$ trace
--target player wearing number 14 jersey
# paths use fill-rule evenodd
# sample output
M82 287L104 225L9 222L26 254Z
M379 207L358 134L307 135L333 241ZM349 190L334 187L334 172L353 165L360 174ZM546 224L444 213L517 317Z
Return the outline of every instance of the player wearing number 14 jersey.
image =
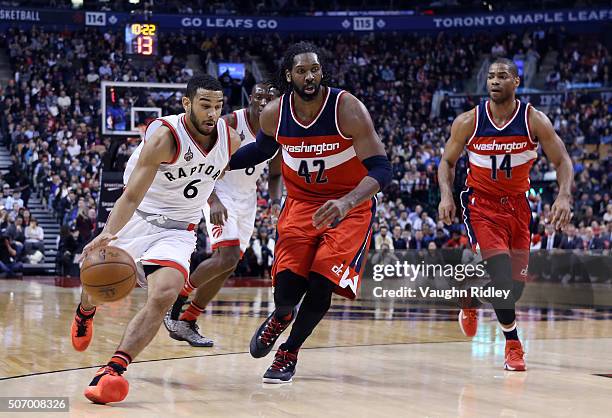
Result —
M525 196L529 188L529 171L538 155L537 150L539 144L556 168L559 193L552 207L552 222L558 229L570 221L570 191L573 175L572 164L562 141L557 135L545 114L516 99L515 93L520 81L515 63L506 59L497 59L489 68L487 85L490 100L484 101L474 109L457 117L451 128L451 137L446 145L438 172L441 195L439 218L449 225L454 220L455 208L453 193L454 167L463 150L467 149L469 164L466 190L462 192L460 198L465 226L473 249L481 253L492 281L487 285L498 290L510 290L510 298L491 298L491 302L506 338L505 361L506 370L525 371L522 346L517 335L515 305L523 290L529 262L531 211ZM475 336L477 329L477 301L465 301L459 316L460 327L466 336Z
M295 322L287 341L280 345L273 362L264 375L264 383L286 383L292 380L300 347L329 309L333 292L352 298L356 298L371 232L371 226L375 211L374 195L390 182L391 167L368 112L359 100L347 92L322 85L324 67L316 47L308 43L299 43L290 47L283 59L279 74L279 82L284 94L265 108L260 118L261 129L254 144L241 148L230 162L230 169L241 169L269 158L280 148L282 153L282 176L288 194L278 221L273 272L275 310L257 330L251 341L250 350L253 357L263 357L270 352L276 340L295 317ZM303 301L297 314L295 309L303 296Z

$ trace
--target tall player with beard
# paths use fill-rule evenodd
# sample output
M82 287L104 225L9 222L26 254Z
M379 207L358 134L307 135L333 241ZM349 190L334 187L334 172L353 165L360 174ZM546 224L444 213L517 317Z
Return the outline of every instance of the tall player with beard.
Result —
M201 218L202 209L233 152L240 146L240 137L220 117L223 101L222 85L208 74L189 79L186 94L181 101L186 113L158 118L147 127L144 139L130 157L124 174L125 190L117 201L101 234L85 247L84 255L96 248L111 245L124 249L135 259L138 269L138 282L149 289L145 305L130 321L116 351L105 367L100 368L84 393L87 398L96 403L119 402L127 396L129 384L122 376L129 364L154 338L167 311L188 278L190 256L195 248L196 238L194 231ZM93 335L93 320L96 308L87 293L83 292L71 329L72 346L78 351L83 351L88 347Z
M354 300L358 291L366 252L369 245L372 220L375 213L374 195L390 183L391 167L366 107L348 92L322 85L324 71L319 50L310 43L301 42L290 47L283 58L278 80L284 94L265 108L260 117L261 128L254 143L240 149L230 162L230 169L243 169L268 159L282 147L282 173L287 195L277 226L278 236L272 273L274 292L275 310L258 329L251 340L250 351L253 357L262 357L268 354L281 333L296 319L287 341L279 346L273 363L264 374L264 383L290 383L295 372L299 349L329 309L333 292ZM299 312L295 308L303 297Z
M267 164L265 162L239 170L229 171L215 184L215 189L204 209L208 232L214 255L201 263L190 276L175 303L164 319L164 323L172 338L188 342L191 346L204 347L211 347L214 341L199 334L196 321L198 317L222 287L225 281L235 269L252 236L257 209L257 183ZM262 82L253 86L248 107L223 116L224 121L239 132L242 147L256 141L256 132L260 130L259 116L267 104L280 95L278 89L268 82ZM273 216L277 216L280 209L281 183L280 152L270 162L268 175L270 199ZM195 295L188 308L181 315L181 310L191 292L197 288Z
M438 171L441 196L439 207L439 218L450 225L457 210L452 196L456 161L467 148L469 166L466 188L460 197L465 225L474 251L480 251L491 279L490 285L496 289L511 290L510 300L496 299L491 300L506 340L504 368L513 371L522 371L526 369L523 350L517 332L515 305L523 290L529 261L531 212L526 197L529 186L529 171L538 154L537 149L539 144L556 168L559 192L552 208L551 223L559 230L571 220L570 204L573 175L572 164L562 141L555 132L547 116L527 103L523 103L514 97L520 82L517 66L512 60L498 58L489 68L487 84L490 100L481 103L474 109L458 116L452 124L451 136L445 147ZM460 327L466 336L473 337L477 330L476 300L459 312Z

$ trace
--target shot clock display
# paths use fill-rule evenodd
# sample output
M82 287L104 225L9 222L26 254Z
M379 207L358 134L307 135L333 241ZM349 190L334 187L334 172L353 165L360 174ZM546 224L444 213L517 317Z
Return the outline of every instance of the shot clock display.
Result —
M158 38L157 29L157 25L152 23L128 23L125 28L125 39L127 54L137 55L145 57L157 55Z

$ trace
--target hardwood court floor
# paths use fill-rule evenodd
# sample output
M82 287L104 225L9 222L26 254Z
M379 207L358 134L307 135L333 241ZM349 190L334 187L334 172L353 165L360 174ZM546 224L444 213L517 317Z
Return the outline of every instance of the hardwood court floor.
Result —
M588 310L558 311L523 310L519 316L520 333L526 347L528 372L514 373L502 371L504 341L490 311L482 311L479 333L472 341L462 337L455 320L457 311L378 311L340 299L334 299L331 311L301 351L293 384L276 386L261 384L261 376L272 360L272 354L263 359L251 359L247 345L255 328L271 310L272 293L269 288L225 288L199 321L205 335L215 338L215 348L193 348L169 338L163 326L151 344L125 374L131 386L126 401L110 406L93 405L81 395L99 365L106 362L116 347L126 323L144 301L144 290L138 289L123 301L101 307L96 315L94 339L88 351L79 354L72 349L69 337L70 322L78 302L79 288L63 288L35 281L1 280L0 285L0 396L70 396L70 413L5 413L0 416L105 417L195 416L204 417L286 417L290 416L327 417L543 417L609 416L612 409L612 379L595 375L612 373L612 314Z

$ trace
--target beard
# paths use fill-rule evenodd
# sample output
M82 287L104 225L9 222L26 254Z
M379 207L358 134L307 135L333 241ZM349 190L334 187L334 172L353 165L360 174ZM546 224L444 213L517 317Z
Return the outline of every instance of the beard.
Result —
M197 119L193 113L190 113L189 117L192 124L198 132L202 135L206 136L211 135L214 131L214 126L213 129L209 132L207 132L203 131L201 127L202 125Z
M313 84L306 85L302 88L301 89L294 85L293 83L293 90L302 100L307 101L311 101L315 99L318 95L319 92L321 88L321 84L317 84L319 85L313 83ZM314 85L315 88L313 93L308 93L305 91L305 87L313 85Z

